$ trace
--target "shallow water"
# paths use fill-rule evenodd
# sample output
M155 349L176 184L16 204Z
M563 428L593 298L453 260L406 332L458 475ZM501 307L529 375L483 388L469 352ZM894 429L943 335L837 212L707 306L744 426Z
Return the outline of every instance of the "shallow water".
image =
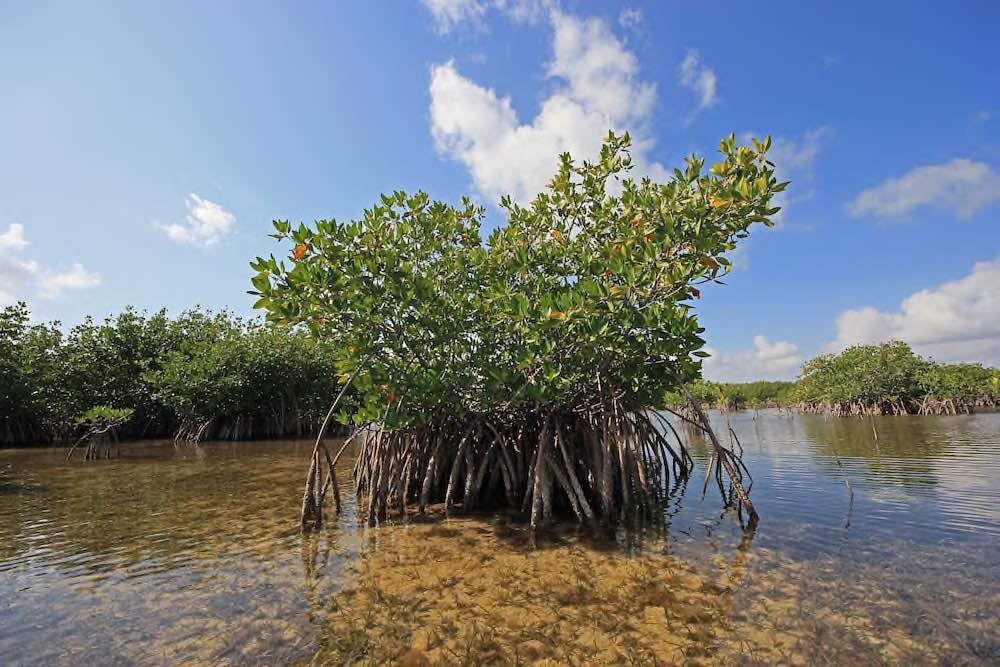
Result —
M593 538L569 525L547 535L534 550L522 525L504 514L360 528L349 491L345 513L318 535L303 537L296 530L309 442L210 443L196 448L149 442L127 445L120 460L65 464L62 449L0 449L0 663L16 665L91 664L340 664L351 661L420 664L544 663L555 664L825 664L998 664L1000 654L1000 415L851 419L745 412L729 415L754 477L752 496L763 519L754 533L744 533L732 513L723 513L717 494L700 495L705 449L693 445L698 466L688 488L671 499L666 531L641 535L620 531L615 540Z

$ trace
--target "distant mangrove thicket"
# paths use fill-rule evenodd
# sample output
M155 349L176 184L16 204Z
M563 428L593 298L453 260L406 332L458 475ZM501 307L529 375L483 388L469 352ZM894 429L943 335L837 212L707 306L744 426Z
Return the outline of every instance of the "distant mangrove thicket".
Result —
M775 407L790 408L805 412L821 412L841 416L969 413L978 408L996 408L1000 394L1000 370L973 363L942 363L918 356L905 342L890 341L885 343L853 346L838 354L824 354L807 361L797 381L759 381L740 383L727 383L699 380L689 384L689 391L704 405L720 410L733 410ZM664 395L663 406L682 408L689 402L681 392L673 391Z
M1000 371L970 363L938 363L915 354L907 344L898 340L874 345L855 345L838 354L821 355L807 362L790 396L792 402L803 411L828 412L840 416L859 415L947 414L970 413L977 407L995 407L1000 396Z
M790 402L796 384L791 381L758 381L739 383L714 382L706 380L699 380L689 384L689 391L705 406L720 410L735 410L787 406ZM686 397L680 392L672 391L665 394L662 405L670 407L682 407L688 404Z
M27 305L20 303L0 309L0 444L61 441L76 437L93 409L130 410L128 421L120 427L120 435L133 437L152 436L202 440L304 435L315 431L333 394L338 390L334 355L301 330L281 328L242 319L226 312L186 311L172 318L163 310L150 315L129 309L100 323L90 319L66 332L56 323L32 323Z

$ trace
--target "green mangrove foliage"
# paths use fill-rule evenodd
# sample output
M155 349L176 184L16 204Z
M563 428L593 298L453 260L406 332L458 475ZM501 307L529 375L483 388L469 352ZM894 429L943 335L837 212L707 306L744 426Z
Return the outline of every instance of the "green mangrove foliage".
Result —
M132 417L135 411L131 408L114 408L102 405L93 407L78 417L75 421L76 425L89 426L102 425L112 423L123 423Z
M980 406L993 406L997 404L999 371L971 363L949 364L938 363L917 356L905 342L892 341L875 345L855 345L838 354L821 355L807 362L791 396L801 409L808 411L828 411L835 415L940 414L967 413Z
M322 419L330 397L338 388L335 357L328 348L316 342L302 329L288 330L241 320L230 315L190 312L173 322L178 343L158 360L157 368L144 376L152 387L155 400L173 416L176 426L176 437L187 440L218 439L238 440L259 437L296 436L314 432Z
M339 420L356 424L362 445L354 475L358 493L367 498L367 516L371 524L414 503L421 511L432 501L469 510L486 501L529 511L533 528L550 519L557 509L575 512L582 521L653 513L671 474L686 475L691 461L681 440L669 441L657 415L644 409L659 402L665 392L699 378L704 340L692 304L701 296L698 285L719 279L731 266L725 256L756 222L770 226L772 196L783 189L765 156L770 140L739 147L732 135L720 143L721 160L706 170L704 160L693 156L664 183L630 179L629 137L610 133L596 161L577 163L564 153L550 185L527 206L502 199L508 222L481 240L483 210L464 199L457 208L420 194L389 194L355 221L320 220L312 227L276 220L274 237L291 245L288 258L256 258L253 292L272 323L306 326L316 337L342 353L337 366L342 380L353 379L354 397L340 405ZM322 503L333 472L318 441L303 504L303 524L321 522ZM717 443L716 472L720 488L725 470L739 506L753 513L737 457Z
M124 436L171 436L190 439L214 438L235 439L312 433L317 429L330 395L337 390L335 355L302 330L291 330L245 321L230 314L189 311L171 319L164 311L149 315L129 309L98 324L90 319L64 333L58 323L32 325L26 304L21 303L0 310L0 442L7 444L67 440L89 427L76 419L96 406L133 412L116 430Z
M54 376L55 353L62 345L62 334L57 328L45 325L31 324L29 310L23 302L0 309L0 444L51 440L55 425L53 415L57 408L51 401L55 392ZM74 417L82 413L83 409L64 413L64 425L71 423Z

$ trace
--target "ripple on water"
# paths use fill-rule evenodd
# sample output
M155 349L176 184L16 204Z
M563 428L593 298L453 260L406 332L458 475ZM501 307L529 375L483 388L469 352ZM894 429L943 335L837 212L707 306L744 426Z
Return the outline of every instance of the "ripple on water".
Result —
M359 529L349 492L344 515L319 535L303 537L296 530L301 478L312 445L305 442L224 443L189 449L154 443L129 445L122 460L66 464L61 450L0 450L0 614L0 654L5 664L285 664L299 661L338 664L357 657L450 663L549 659L559 663L642 662L669 659L717 663L994 664L1000 660L998 537L1000 533L1000 416L876 419L877 448L870 420L833 420L810 416L739 413L728 416L744 446L763 520L754 535L746 535L711 493L701 498L700 477L669 503L670 528L665 536L620 534L615 542L596 542L571 528L549 534L539 550L528 549L523 528L502 516ZM708 454L696 441L693 452L702 471Z

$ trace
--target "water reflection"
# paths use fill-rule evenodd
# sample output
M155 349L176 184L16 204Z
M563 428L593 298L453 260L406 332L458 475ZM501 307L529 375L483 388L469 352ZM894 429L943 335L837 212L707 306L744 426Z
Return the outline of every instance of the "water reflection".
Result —
M319 535L302 536L296 531L301 477L311 446L304 442L217 443L176 449L171 443L130 445L121 460L66 464L61 450L0 450L0 651L4 664L342 664L353 660L445 664L550 660L560 664L705 662L731 664L850 662L991 664L1000 659L998 539L1000 535L1000 416L876 418L877 447L870 420L739 413L713 416L725 433L727 417L739 435L755 482L752 494L763 518L756 534L744 532L711 492L702 499L700 479L708 452L695 441L696 477L670 497L661 529L592 536L571 524L551 533L533 550L522 524L504 514L443 521L413 521L371 530L358 525L355 504Z

